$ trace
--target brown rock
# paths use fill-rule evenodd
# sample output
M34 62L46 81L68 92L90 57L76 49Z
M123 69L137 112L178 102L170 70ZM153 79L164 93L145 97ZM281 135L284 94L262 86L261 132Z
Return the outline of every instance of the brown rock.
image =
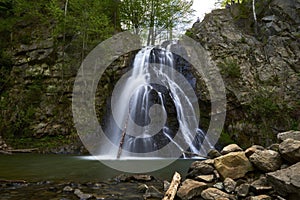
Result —
M233 192L235 189L237 184L234 180L230 178L226 178L223 183L225 191L229 193Z
M293 194L293 195L298 197L299 200L300 198L300 162L297 163L287 168L273 172L267 173L267 179L270 184L274 189L275 191L284 196Z
M245 183L240 185L235 189L236 191L238 196L242 197L246 197L249 193L250 185L251 184Z
M231 144L226 146L222 149L221 154L223 154L223 155L233 152L243 151L241 147L240 147L236 144Z
M299 140L287 139L286 140L281 143L280 143L279 147L279 151L283 158L289 162L294 164L295 163L300 162L300 142Z
M272 200L272 198L270 196L266 195L260 195L258 196L253 196L249 198L246 199L248 200Z
M196 177L195 176L195 180L206 182L212 182L214 178L214 175L210 174L212 175L200 175Z
M215 164L214 164L216 169L219 173L223 179L224 179L228 177L233 179L237 179L242 177L248 172L253 170L253 168L250 162L247 157L246 157L244 152L234 152L221 156L215 159Z
M189 169L187 177L192 178L193 178L200 175L205 175L212 174L214 170L214 167L212 165L208 164L207 164L203 161L196 161L192 163Z
M254 192L256 194L262 194L267 192L271 190L272 190L272 188L269 184L266 177L264 176L262 177L261 177L257 180L253 181L250 186L250 190Z
M209 188L207 189L202 191L201 196L203 199L208 200L217 200L222 199L226 198L224 199L229 199L233 200L236 198L232 195L230 195L218 189L214 188Z
M200 196L202 191L208 187L206 183L200 182L194 180L188 179L186 179L182 184L178 190L177 192L177 196L179 197L183 200L188 200L194 198L192 197Z
M278 152L271 150L265 150L261 151L257 151L250 156L249 159L254 165L257 168L265 172L271 172L280 169L281 163L282 163L280 155Z
M254 145L252 146L247 149L246 148L245 154L248 158L254 153L258 150L264 150L264 147L258 145Z
M300 131L298 131L290 130L290 131L279 133L277 136L278 140L281 142L289 138L291 139L298 140L300 141Z

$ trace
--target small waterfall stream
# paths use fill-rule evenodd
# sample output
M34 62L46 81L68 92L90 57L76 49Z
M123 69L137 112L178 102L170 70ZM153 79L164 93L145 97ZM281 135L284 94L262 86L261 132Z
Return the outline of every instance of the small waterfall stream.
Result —
M199 127L199 110L197 98L191 85L182 74L175 70L175 61L173 53L170 51L171 45L169 45L165 48L159 47L145 47L139 51L135 57L133 64L133 68L128 75L113 94L111 103L113 108L110 122L106 128L106 134L114 144L119 147L119 152L112 152L113 156L121 157L126 156L147 156L171 158L178 157L189 157L195 154L201 154L201 143L206 135Z

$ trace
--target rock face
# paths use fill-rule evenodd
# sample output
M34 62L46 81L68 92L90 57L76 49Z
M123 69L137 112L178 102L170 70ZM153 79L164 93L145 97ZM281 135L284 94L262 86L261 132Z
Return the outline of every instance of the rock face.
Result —
M244 152L233 152L222 156L221 156L215 159L215 167L220 174L224 179L228 177L229 178L235 179L243 177L246 173L253 170L252 166L250 162L247 157L246 157Z
M249 159L257 168L265 172L271 172L277 170L281 167L281 163L282 163L280 155L278 152L271 150L265 150L261 151L257 151L250 156Z
M290 128L287 124L292 120L297 125L296 129L300 129L300 112L299 114L300 107L298 103L300 98L300 76L296 74L300 73L300 50L299 45L300 41L299 36L300 32L299 15L299 0L271 0L269 1L257 1L257 6L261 8L257 13L257 34L255 34L255 29L252 25L254 24L251 12L246 13L241 7L247 10L252 10L251 5L252 0L247 4L231 6L231 9L223 9L215 10L205 16L204 20L200 23L195 23L192 29L189 30L189 36L198 41L211 55L212 59L219 68L226 84L228 103L227 121L225 127L231 138L238 137L235 142L248 146L254 143L260 145L267 146L276 141L276 135L273 134L274 130L287 130ZM238 136L232 133L239 132ZM292 111L287 110L292 107Z
M188 179L184 181L181 186L177 192L177 196L178 196L183 200L188 200L194 198L192 197L200 196L202 191L208 187L206 183L196 181L189 179Z
M286 140L282 142L279 146L279 150L282 155L283 158L291 163L293 163L300 162L300 142L299 140L287 139Z
M267 174L267 178L269 182L274 188L274 189L282 195L286 196L287 195L292 195L292 196L300 198L300 162L297 163L285 169L280 170L273 172L271 172Z

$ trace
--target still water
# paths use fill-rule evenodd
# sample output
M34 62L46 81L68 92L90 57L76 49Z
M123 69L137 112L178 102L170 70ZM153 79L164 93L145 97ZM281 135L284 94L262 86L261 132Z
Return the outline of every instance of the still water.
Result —
M123 173L125 173L108 167L97 160L89 159L89 157L83 156L61 155L24 154L16 154L12 155L0 155L0 179L13 180L40 181L44 180L65 181L104 181L115 177ZM148 173L159 179L165 179L170 180L176 170L184 176L185 176L190 165L195 160L190 159L188 160L179 159L168 166L159 170ZM120 160L112 161L119 165L128 165L133 163L134 161L137 166L141 162L146 162L150 165L156 165L163 160L155 159L153 160Z

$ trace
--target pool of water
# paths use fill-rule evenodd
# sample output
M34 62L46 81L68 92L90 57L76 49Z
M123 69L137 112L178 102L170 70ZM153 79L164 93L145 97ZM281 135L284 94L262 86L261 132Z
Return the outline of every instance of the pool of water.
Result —
M0 155L0 179L15 180L38 181L46 180L61 181L104 181L116 177L124 172L113 169L105 165L101 162L91 156L54 155L30 154L16 154L12 155ZM196 159L179 159L166 167L159 170L147 173L159 179L170 179L176 170L184 176L185 176L190 165ZM164 161L160 159L141 159L137 160L123 159L121 160L112 160L109 162L114 162L118 165L131 165L134 163L137 167L141 163L145 164L146 161L150 165L156 165Z

